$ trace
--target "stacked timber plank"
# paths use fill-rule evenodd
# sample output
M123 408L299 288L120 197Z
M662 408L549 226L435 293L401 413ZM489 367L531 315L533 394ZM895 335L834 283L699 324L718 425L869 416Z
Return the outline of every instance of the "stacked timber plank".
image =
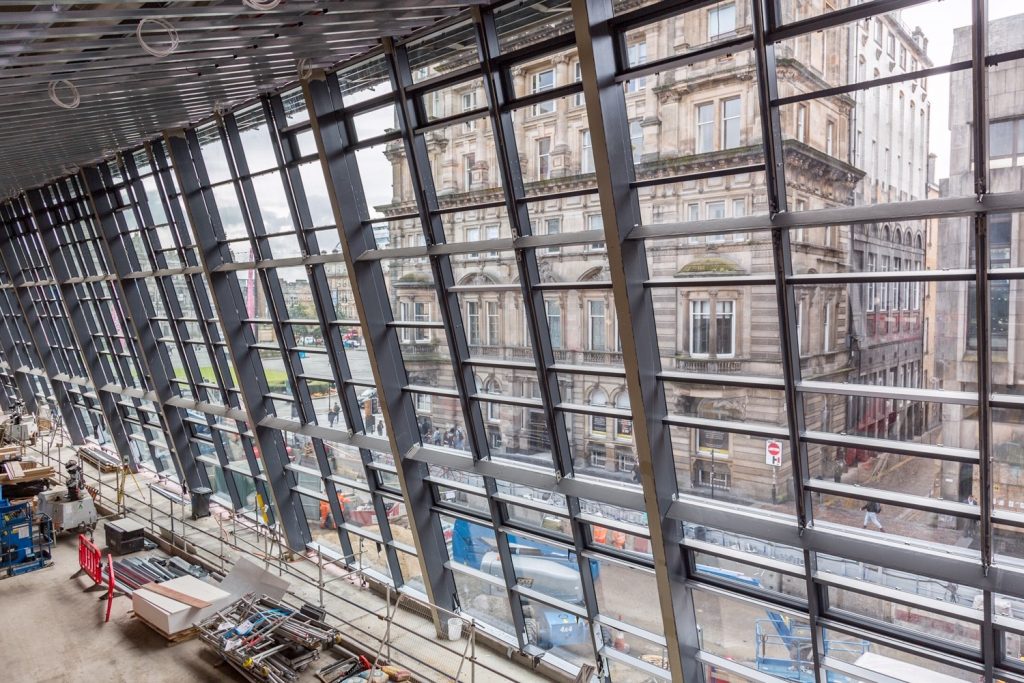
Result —
M0 446L0 463L20 458L19 457L22 453L22 448L18 445L7 445L5 446Z
M50 480L55 477L55 470L51 467L42 465L30 460L24 460L18 461L10 460L0 464L0 487L3 487L3 497L12 500L34 497L38 493L49 486Z

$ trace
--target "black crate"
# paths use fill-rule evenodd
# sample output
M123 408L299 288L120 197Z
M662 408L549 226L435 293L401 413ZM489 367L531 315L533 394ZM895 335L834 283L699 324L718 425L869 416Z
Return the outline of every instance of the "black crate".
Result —
M136 552L142 550L145 542L144 527L136 522L129 520L117 520L104 523L104 529L106 544L111 553L115 555L121 555Z

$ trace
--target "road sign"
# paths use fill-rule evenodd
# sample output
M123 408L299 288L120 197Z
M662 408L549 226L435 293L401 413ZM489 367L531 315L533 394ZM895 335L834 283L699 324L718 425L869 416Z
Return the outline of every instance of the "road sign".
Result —
M780 467L782 464L782 445L781 441L775 440L767 440L765 448L765 460L766 464L775 467Z

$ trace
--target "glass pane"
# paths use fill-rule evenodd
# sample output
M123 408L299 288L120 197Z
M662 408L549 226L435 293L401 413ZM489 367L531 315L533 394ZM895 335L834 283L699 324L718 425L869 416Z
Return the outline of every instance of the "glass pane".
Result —
M734 39L739 36L750 35L751 31L752 12L749 0L730 0L712 3L697 10L681 12L677 15L627 31L626 36L629 66L636 66L646 61L654 61L674 56L683 55L702 49L721 41ZM657 40L662 35L673 36L667 40ZM645 46L642 52L635 46Z
M253 189L257 198L259 213L263 223L263 230L268 234L293 230L293 222L291 216L291 212L280 174L276 171L252 177Z
M567 0L544 0L540 1L520 0L500 7L495 13L495 23L501 52L511 52L522 46L525 42L572 32L573 28L570 4Z
M264 116L262 106L258 106L238 112L235 117L244 154L249 173L257 173L277 166L277 160L271 141L269 127Z

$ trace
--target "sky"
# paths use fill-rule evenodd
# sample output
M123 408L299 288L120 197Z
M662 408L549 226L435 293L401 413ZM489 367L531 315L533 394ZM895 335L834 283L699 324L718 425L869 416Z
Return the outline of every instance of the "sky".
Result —
M950 64L953 45L954 28L971 25L971 2L967 0L938 0L902 10L902 20L912 31L915 26L920 26L929 41L928 53L936 66ZM950 133L948 125L949 103L949 75L931 77L928 82L928 89L932 103L930 141L931 151L937 154L936 179L948 177L949 165ZM989 0L989 20L1024 12L1024 2L1020 0ZM1024 36L1020 43L1013 48L1024 47Z

